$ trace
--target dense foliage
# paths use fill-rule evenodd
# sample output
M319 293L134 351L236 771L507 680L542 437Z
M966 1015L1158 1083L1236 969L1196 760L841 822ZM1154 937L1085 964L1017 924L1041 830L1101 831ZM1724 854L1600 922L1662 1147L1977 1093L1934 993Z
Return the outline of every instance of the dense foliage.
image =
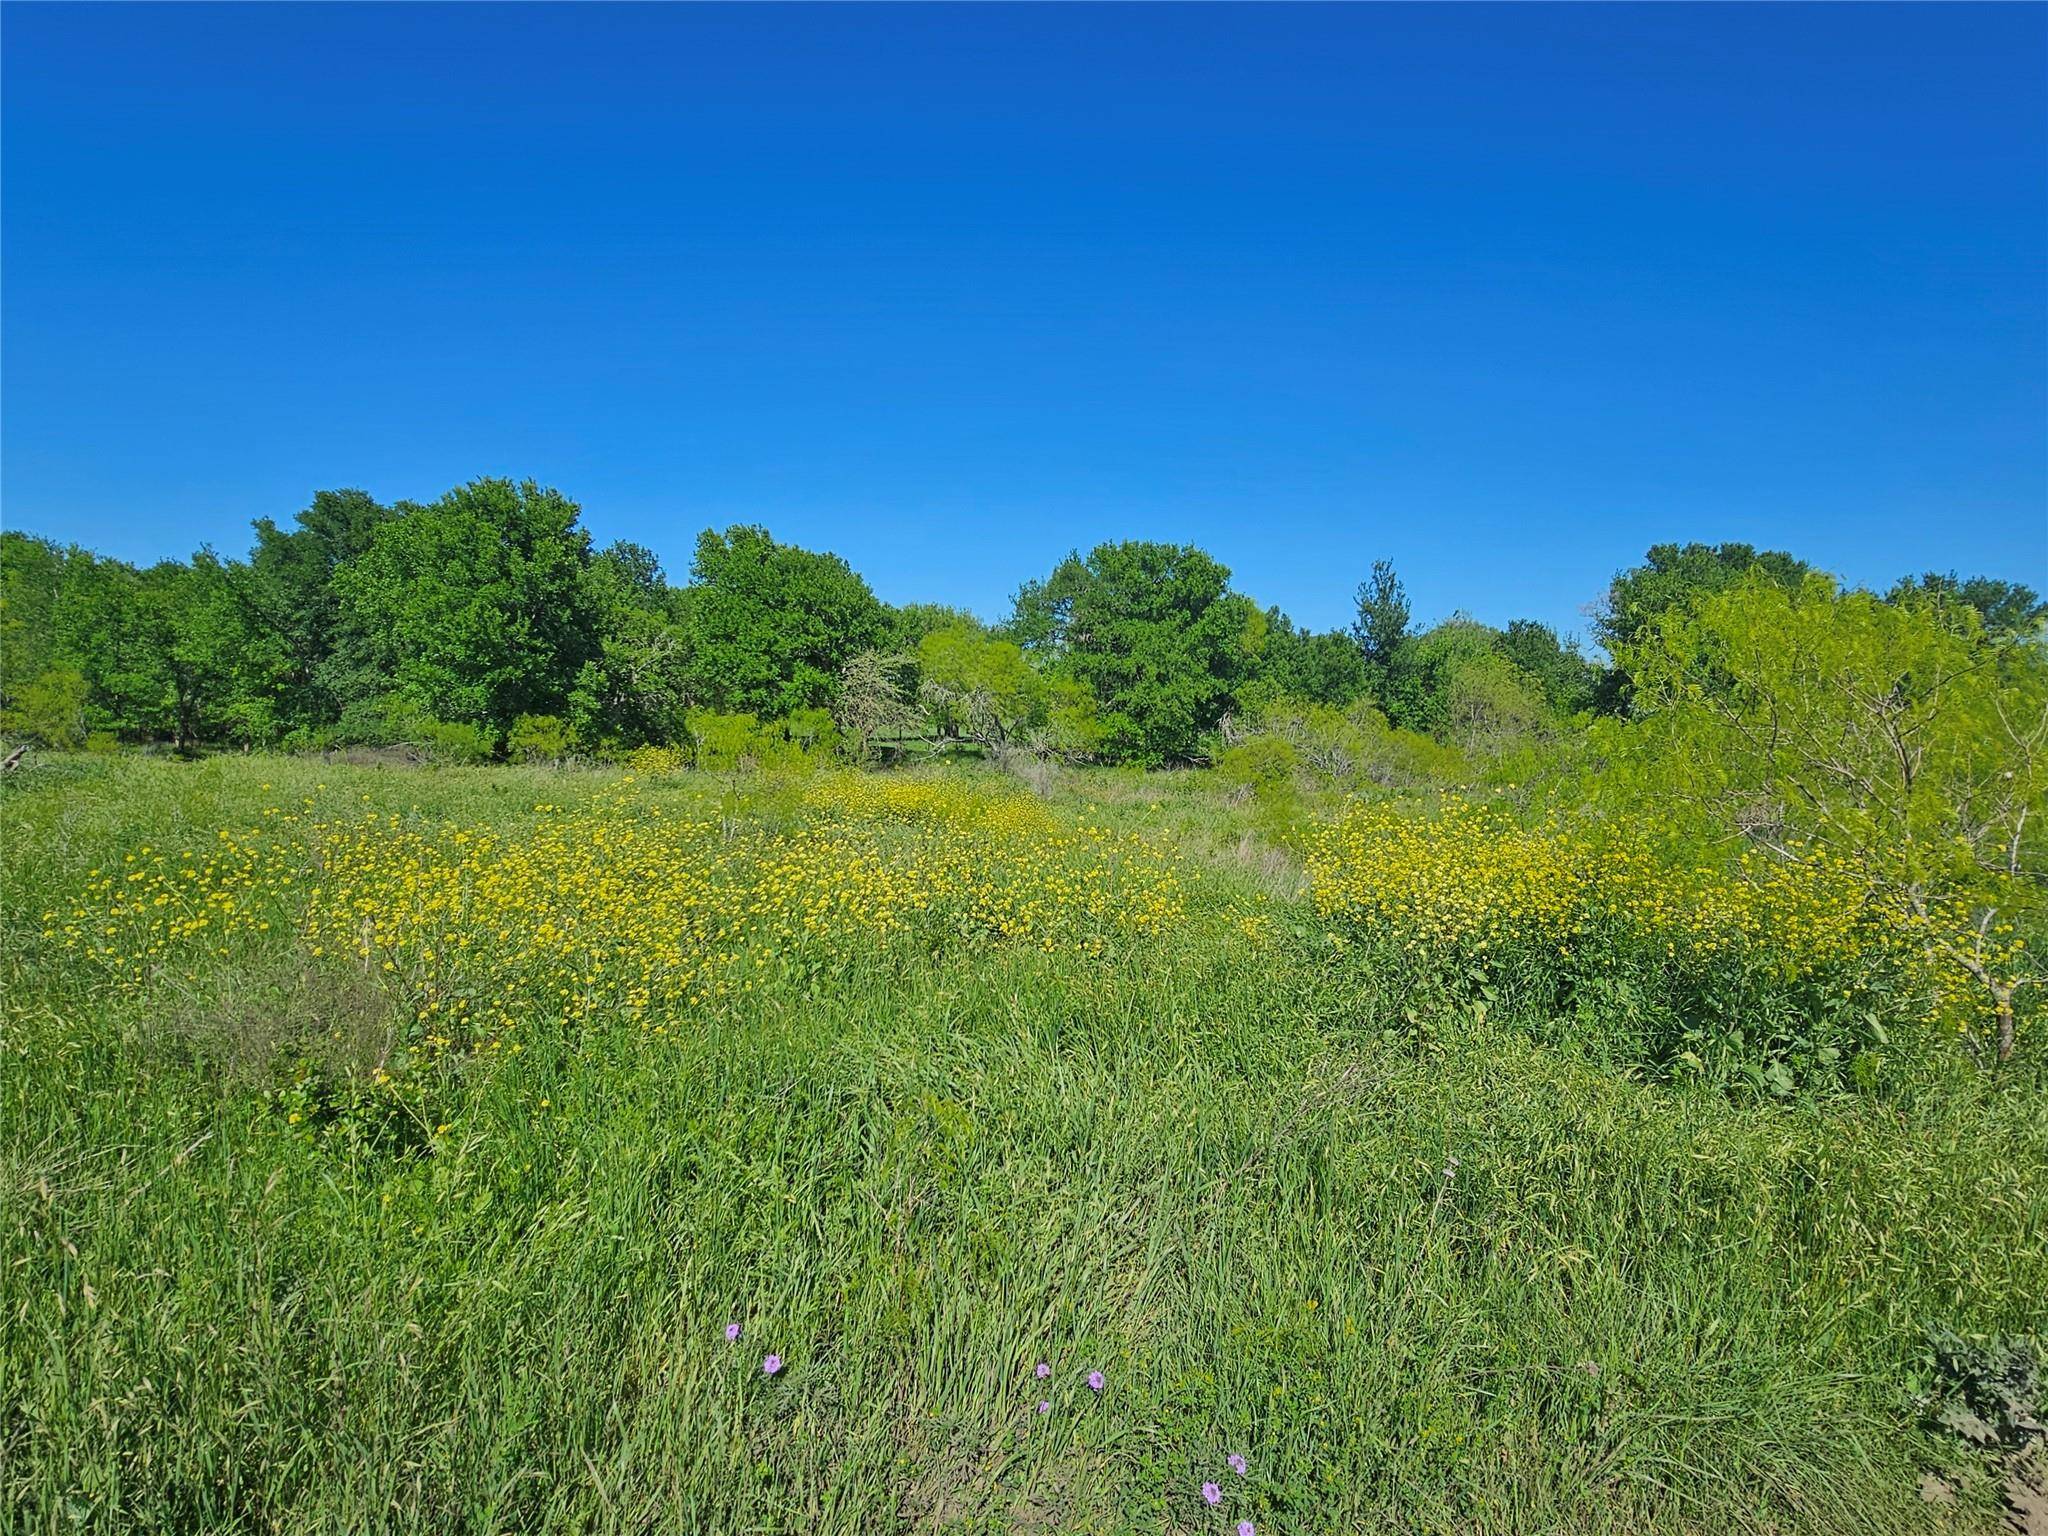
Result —
M1638 649L1671 616L1747 583L1795 591L1810 567L1786 554L1739 545L1660 545L1612 582L1593 627L1610 660L1595 660L1543 623L1519 618L1498 629L1460 614L1417 628L1399 576L1382 560L1358 584L1355 624L1318 633L1234 590L1229 570L1197 547L1145 542L1106 543L1023 585L1000 626L933 603L889 608L841 558L781 543L756 526L701 534L685 584L671 585L653 552L630 543L595 549L573 500L536 484L483 478L429 502L382 506L361 490L321 491L287 528L262 518L246 559L200 553L144 568L17 532L0 533L0 732L56 746L165 742L177 747L395 745L443 759L602 757L651 743L696 752L689 719L834 714L838 747L857 759L916 743L1153 766L1208 761L1246 730L1317 707L1376 710L1386 723L1488 764L1556 739L1574 718L1633 713ZM1947 625L1969 613L1983 639L2023 639L2039 632L2048 604L2018 583L1931 573L1899 582L1881 601Z

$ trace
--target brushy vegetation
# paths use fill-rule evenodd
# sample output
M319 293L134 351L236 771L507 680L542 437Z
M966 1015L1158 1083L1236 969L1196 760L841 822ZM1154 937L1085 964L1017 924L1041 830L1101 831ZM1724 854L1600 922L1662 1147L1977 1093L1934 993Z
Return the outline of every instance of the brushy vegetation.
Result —
M1287 728L1286 765L1166 774L1050 769L1039 796L989 768L892 773L689 771L658 745L627 768L364 769L291 758L42 757L0 784L5 863L0 1138L0 1530L1219 1531L1921 1531L1995 1528L2000 1494L1987 1443L2027 1437L2029 1345L2048 1321L2048 1111L2038 1036L2025 1016L2010 1056L1962 1044L1924 968L1942 963L1853 861L1706 859L1696 826L1628 838L1564 752L1537 775L1448 793L1382 722L1336 716ZM1602 784L1634 772L1600 744Z

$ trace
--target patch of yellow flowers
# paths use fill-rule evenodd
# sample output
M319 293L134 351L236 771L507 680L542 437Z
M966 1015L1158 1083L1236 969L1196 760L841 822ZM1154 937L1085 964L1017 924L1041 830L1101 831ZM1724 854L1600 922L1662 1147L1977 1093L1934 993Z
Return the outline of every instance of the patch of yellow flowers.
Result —
M620 1009L656 1033L672 1028L679 1011L751 991L770 975L963 944L994 943L1098 957L1124 937L1161 932L1185 916L1183 881L1176 859L1151 840L1057 822L1036 800L943 780L887 780L833 774L805 786L802 815L785 831L673 812L625 782L573 807L539 806L531 829L517 832L375 814L340 821L278 810L253 829L225 830L202 852L140 848L117 870L100 870L69 909L45 914L45 934L102 962L124 989L142 988L169 968L190 976L202 956L271 929L292 934L316 958L373 969L402 995L429 1047L498 1050L532 1017L577 1020Z
M1593 933L1619 934L1690 962L1733 960L1790 980L1905 951L1907 935L1873 908L1851 871L1820 856L1798 864L1751 854L1728 866L1691 867L1662 860L1638 838L1601 837L1553 818L1529 827L1499 808L1453 799L1432 819L1384 806L1356 804L1312 840L1307 861L1312 897L1324 917L1388 932L1412 949L1444 946L1481 952L1506 944L1536 942L1567 956Z

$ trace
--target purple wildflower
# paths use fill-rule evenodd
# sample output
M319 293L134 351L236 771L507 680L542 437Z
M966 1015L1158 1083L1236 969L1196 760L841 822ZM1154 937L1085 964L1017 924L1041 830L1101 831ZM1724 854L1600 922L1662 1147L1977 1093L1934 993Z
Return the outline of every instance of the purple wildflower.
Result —
M1099 1393L1104 1389L1105 1383L1104 1377L1100 1371L1091 1371L1087 1377L1087 1384L1094 1391Z
M772 1377L781 1371L783 1364L783 1359L778 1354L770 1353L764 1359L762 1365L763 1374Z
M1231 1470L1241 1477L1246 1476L1248 1469L1246 1460L1242 1455L1234 1453L1227 1457L1227 1463Z
M725 1327L724 1336L728 1342L736 1342L740 1339L742 1332L742 1326L738 1321L728 1323Z
M1041 1416L1050 1414L1052 1406L1050 1400L1041 1400L1037 1406L1037 1411Z
M1201 1495L1205 1502L1212 1506L1219 1504L1222 1499L1222 1490L1219 1485L1212 1481L1203 1483L1201 1487Z
M1052 1369L1049 1363L1041 1362L1036 1365L1034 1373L1037 1378L1042 1380L1051 1376Z
M1239 1521L1236 1528L1237 1536L1256 1536L1256 1527L1250 1519Z

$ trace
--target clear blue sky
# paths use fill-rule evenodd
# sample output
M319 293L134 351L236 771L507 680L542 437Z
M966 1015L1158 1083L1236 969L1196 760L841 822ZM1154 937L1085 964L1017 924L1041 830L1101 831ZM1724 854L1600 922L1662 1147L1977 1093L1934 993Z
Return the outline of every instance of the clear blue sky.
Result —
M1736 539L1782 547L1869 584L1930 565L2048 581L2048 9L2038 6L841 8L8 6L4 18L4 521L135 559L246 546L249 518L288 517L322 486L425 499L479 473L537 477L579 498L596 537L645 541L680 578L697 530L743 520L847 557L888 600L943 599L990 615L1070 548L1120 536L1199 541L1235 569L1239 587L1318 626L1339 623L1370 560L1392 558L1423 616L1535 617L1573 629L1609 574L1658 539Z

